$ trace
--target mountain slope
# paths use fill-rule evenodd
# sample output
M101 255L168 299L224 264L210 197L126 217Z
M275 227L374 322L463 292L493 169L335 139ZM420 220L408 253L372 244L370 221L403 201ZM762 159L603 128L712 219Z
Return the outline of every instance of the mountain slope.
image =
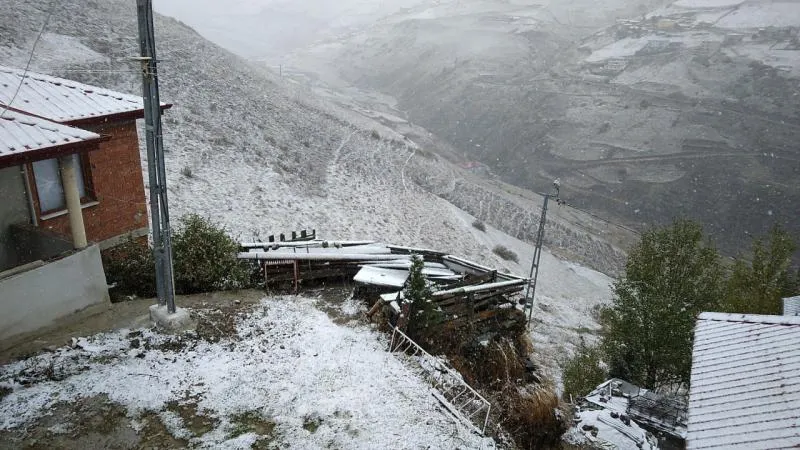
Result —
M741 251L741 239L764 233L775 223L800 233L792 212L800 206L800 190L790 181L800 175L800 159L794 144L800 125L797 117L800 57L796 43L800 20L800 5L794 2L735 1L711 2L696 0L627 4L611 1L590 3L525 1L510 2L488 1L440 2L399 12L380 22L294 52L289 62L335 87L348 84L394 97L394 112L428 129L458 149L466 159L480 159L507 182L529 189L546 189L554 178L561 178L564 197L571 203L638 228L684 216L701 220L730 255Z

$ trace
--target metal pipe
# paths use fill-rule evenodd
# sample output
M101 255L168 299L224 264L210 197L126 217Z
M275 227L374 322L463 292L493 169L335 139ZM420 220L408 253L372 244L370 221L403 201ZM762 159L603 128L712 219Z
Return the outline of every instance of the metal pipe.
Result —
M303 260L338 261L384 261L397 260L399 255L357 254L310 253L310 254L301 253L275 252L254 252L242 252L238 253L238 259L245 259L285 261Z
M465 294L486 291L508 287L516 286L525 284L526 280L521 279L519 280L515 280L479 285L462 287L449 290L434 292L432 296L437 297L456 294Z

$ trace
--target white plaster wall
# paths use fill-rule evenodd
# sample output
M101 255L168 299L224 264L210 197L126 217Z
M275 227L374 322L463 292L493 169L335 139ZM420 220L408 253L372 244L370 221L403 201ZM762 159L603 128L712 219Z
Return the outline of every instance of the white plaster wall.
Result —
M106 280L101 261L98 245L93 245L73 255L0 281L0 339L5 339L23 333L27 333L54 324L58 319L94 305L110 302Z

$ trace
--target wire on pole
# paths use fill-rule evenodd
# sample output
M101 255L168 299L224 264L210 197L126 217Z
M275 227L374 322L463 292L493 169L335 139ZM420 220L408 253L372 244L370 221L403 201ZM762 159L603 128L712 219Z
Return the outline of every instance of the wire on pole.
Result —
M52 0L45 20L34 42L21 78L15 92L8 103L4 107L2 113L0 113L0 117L3 117L16 99L24 83L30 68L35 52L37 46L49 23L55 9L56 0Z

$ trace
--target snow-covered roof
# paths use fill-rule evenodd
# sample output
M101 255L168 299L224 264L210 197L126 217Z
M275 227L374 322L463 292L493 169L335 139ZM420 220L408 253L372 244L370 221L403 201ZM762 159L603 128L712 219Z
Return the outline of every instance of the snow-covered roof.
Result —
M613 378L601 384L585 397L586 402L597 407L628 415L638 423L658 430L676 438L685 439L686 435L686 405L684 400L672 396L659 394L640 387L621 379Z
M402 288L404 285L410 274L408 270L399 270L379 268L377 267L365 266L358 272L354 278L355 282L375 285Z
M790 297L783 299L783 316L800 316L800 295L796 296Z
M70 149L79 145L93 141L100 140L101 136L95 133L49 121L36 117L11 111L4 111L0 106L0 167L6 167L32 161L54 157L58 154L65 153Z
M142 98L88 85L74 81L30 72L26 73L20 70L0 65L0 104L59 123L71 122L126 113L144 111ZM13 98L13 104L9 104Z
M642 429L637 423L631 421L626 424L620 419L621 414L615 411L605 409L603 410L591 410L579 412L574 419L576 424L569 430L566 437L567 441L576 444L593 444L592 448L610 448L622 450L658 449L648 437L646 430ZM590 430L594 430L598 434L593 436Z
M800 446L800 331L800 317L702 313L696 325L691 379L687 449L759 449L792 448Z

